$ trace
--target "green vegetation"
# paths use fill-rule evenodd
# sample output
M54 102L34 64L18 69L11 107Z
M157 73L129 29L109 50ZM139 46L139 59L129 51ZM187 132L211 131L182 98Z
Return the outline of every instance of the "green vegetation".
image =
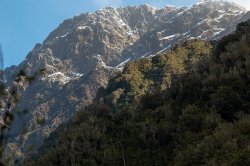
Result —
M24 128L22 131L22 135L24 135L28 133L28 128Z
M32 152L35 147L36 146L31 144L27 146L27 148L28 152Z
M35 79L35 77L33 76L26 76L26 81L29 83L33 82Z
M36 118L36 123L39 125L43 125L45 122L45 118Z
M207 42L196 40L186 42L175 47L168 53L154 57L152 60L144 59L135 62L131 62L125 67L124 71L111 79L107 88L101 88L94 103L79 113L66 125L61 127L53 133L40 150L40 154L35 156L30 160L24 161L23 165L128 165L171 165L175 166L225 165L234 166L250 164L250 64L250 25L243 23L238 26L236 32L222 39L213 46Z
M206 60L211 56L212 52L212 47L209 43L202 41L196 40L191 41L187 41L174 47L173 50L165 54L159 55L151 59L143 59L139 61L129 62L124 69L123 73L119 73L115 77L111 79L108 87L104 94L106 103L111 107L122 108L126 107L139 104L140 99L142 95L149 94L160 93L164 91L170 87L173 77L194 71L202 65L201 63ZM98 99L99 98L103 97L98 95Z
M19 83L23 81L25 81L30 84L31 83L36 79L35 76L31 76L27 75L25 71L24 70L20 70L17 75L15 81L15 82Z
M46 74L46 69L40 69L38 73L39 73L39 76L44 77Z

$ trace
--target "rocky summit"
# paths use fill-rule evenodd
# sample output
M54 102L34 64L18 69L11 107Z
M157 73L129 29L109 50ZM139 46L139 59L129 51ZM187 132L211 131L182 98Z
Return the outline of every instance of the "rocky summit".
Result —
M11 155L17 158L23 157L23 155L35 152L43 143L46 138L60 125L67 122L75 113L91 102L99 88L106 86L110 77L115 73L122 69L124 65L129 61L144 58L149 58L166 51L179 42L184 40L197 38L207 40L214 40L218 39L234 30L238 22L247 17L245 9L233 3L225 1L203 0L189 8L185 7L176 7L168 6L161 8L156 8L149 5L135 6L131 6L117 9L109 7L99 10L94 13L85 13L66 20L62 23L52 32L42 44L37 44L20 65L8 68L4 71L5 75L5 83L10 94L14 85L17 98L16 103L11 105L11 110L14 115L14 120L5 135L6 150L5 154Z

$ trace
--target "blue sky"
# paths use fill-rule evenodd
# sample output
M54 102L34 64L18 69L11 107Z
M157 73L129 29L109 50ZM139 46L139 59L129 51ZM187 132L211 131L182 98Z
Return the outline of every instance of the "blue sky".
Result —
M49 33L57 27L64 19L69 18L80 13L87 12L93 12L100 8L107 6L115 6L113 7L132 5L138 5L147 3L158 7L162 7L166 5L181 6L190 6L199 0L0 0L0 42L3 48L5 63L5 67L18 64L23 60L29 51L33 48L36 43L40 43L47 37ZM248 0L242 0L243 3L249 3Z

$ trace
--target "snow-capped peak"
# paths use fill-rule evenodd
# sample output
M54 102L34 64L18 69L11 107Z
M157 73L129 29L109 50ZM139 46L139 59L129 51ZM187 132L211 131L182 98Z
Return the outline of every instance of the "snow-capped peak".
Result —
M202 6L213 5L217 7L219 6L223 6L227 8L233 7L239 9L237 10L247 11L246 8L243 7L229 0L200 0L199 2L194 5L195 6Z

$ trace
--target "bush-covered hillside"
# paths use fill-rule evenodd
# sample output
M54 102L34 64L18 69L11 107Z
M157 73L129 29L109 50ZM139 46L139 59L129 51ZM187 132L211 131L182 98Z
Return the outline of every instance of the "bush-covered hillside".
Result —
M250 24L242 23L237 27L237 31L212 45L206 42L197 40L188 41L176 46L169 52L150 59L144 59L127 64L123 72L111 79L109 85L106 89L100 89L95 103L77 114L70 124L63 126L48 139L46 144L37 156L27 159L24 165L100 165L115 166L122 165L127 166L136 165L179 165L183 166L208 165L250 165L250 159L250 30Z

